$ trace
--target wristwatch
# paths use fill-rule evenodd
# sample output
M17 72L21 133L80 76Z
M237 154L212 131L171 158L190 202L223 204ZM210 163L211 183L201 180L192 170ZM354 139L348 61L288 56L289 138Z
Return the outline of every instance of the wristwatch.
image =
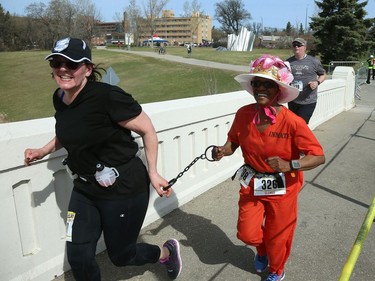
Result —
M319 86L320 84L322 83L318 80L316 80Z
M292 170L297 170L301 168L301 166L299 160L291 160L290 162L290 166Z

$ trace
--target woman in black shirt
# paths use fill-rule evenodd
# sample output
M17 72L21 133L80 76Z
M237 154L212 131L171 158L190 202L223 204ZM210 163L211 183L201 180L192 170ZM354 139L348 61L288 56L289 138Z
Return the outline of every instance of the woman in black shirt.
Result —
M150 119L137 102L128 94L118 87L99 82L101 74L91 60L91 51L84 41L76 38L65 38L56 42L51 53L46 57L52 69L52 75L59 87L54 93L53 101L56 112L55 137L41 149L25 149L25 161L26 165L62 148L67 149L68 155L64 162L74 179L74 186L69 205L67 221L67 256L76 280L100 280L100 271L95 259L96 246L102 231L110 259L116 266L141 265L159 261L167 267L168 276L173 280L180 274L181 266L180 248L177 240L171 239L165 242L162 247L136 242L147 211L149 196L149 184L151 183L158 195L169 197L172 191L161 189L169 183L157 172L157 158L158 142L155 130ZM148 169L136 155L139 148L130 132L138 133L142 137Z

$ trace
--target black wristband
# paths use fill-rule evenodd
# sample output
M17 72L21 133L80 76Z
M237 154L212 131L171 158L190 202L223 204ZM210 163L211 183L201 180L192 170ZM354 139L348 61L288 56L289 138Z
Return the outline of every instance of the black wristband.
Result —
M320 84L322 83L318 80L316 80L319 86Z

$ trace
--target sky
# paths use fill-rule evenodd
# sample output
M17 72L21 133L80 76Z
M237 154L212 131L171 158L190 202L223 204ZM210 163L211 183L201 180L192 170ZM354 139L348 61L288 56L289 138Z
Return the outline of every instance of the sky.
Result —
M251 22L262 23L264 27L285 28L288 22L295 26L303 25L303 27L310 22L309 17L316 15L317 11L314 0L289 0L285 1L275 0L243 0L245 7L250 13L252 17ZM101 16L101 20L106 22L117 21L129 4L129 0L91 0L95 5ZM29 4L42 2L48 4L50 0L0 0L0 3L5 11L8 11L12 14L25 15L25 9ZM201 5L201 10L213 18L213 26L220 27L217 21L214 20L215 8L215 3L222 1L220 0L197 0ZM169 0L164 9L173 10L176 17L180 16L183 12L183 5L186 0ZM365 9L368 13L367 17L375 17L375 0L369 0ZM137 4L142 10L143 0L137 0Z

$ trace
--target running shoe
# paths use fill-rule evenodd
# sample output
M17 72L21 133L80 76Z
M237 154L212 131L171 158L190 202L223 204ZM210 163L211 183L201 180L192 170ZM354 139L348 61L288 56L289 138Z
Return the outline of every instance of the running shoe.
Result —
M284 272L280 275L275 274L277 273L270 273L265 281L279 281L283 280L285 276L285 272Z
M160 263L166 266L167 272L170 279L176 279L179 275L181 271L182 267L182 262L180 254L180 248L179 243L178 241L174 239L170 239L164 243L163 247L165 247L169 250L170 254L170 256L169 257L162 260L160 260Z
M255 262L255 268L258 273L260 273L264 271L267 268L268 264L268 259L267 255L263 256L259 256L257 253L254 260Z

